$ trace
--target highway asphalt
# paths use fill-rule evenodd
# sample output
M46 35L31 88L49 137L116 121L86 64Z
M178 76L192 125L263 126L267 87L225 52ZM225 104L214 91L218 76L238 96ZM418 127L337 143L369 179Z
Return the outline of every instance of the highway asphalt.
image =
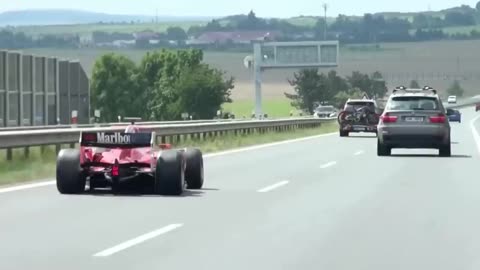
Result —
M376 137L360 134L341 139L337 134L250 150L205 157L206 186L202 191L189 191L181 197L92 194L71 196L58 194L54 185L0 193L0 269L40 269L53 270L76 269L243 269L258 269L393 270L397 269L420 270L447 270L480 269L480 182L477 178L480 161L476 136L471 127L480 129L480 119L473 127L471 122L477 115L473 108L463 109L463 123L452 123L452 158L438 158L436 150L394 150L392 157L376 157Z

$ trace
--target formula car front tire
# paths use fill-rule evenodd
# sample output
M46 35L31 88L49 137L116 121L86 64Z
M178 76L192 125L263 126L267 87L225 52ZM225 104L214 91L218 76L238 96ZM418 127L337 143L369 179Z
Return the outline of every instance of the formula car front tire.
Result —
M82 172L80 165L80 151L76 149L62 149L59 153L57 157L56 168L56 183L58 191L62 194L76 194L81 193L85 191L86 181L86 176Z
M185 177L186 179L188 189L201 189L203 185L204 181L203 155L199 149L194 148L192 149L188 149L185 151L186 163Z
M181 195L183 192L185 187L184 160L181 153L175 150L165 150L167 151L162 151L160 155L157 160L155 172L154 189L156 194L163 195Z

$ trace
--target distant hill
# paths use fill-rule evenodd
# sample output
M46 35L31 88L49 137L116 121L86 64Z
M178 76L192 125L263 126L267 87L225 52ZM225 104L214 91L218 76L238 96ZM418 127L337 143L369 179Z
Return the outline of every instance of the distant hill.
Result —
M8 25L13 26L36 25L54 25L77 24L85 24L101 22L110 23L115 22L129 22L133 21L138 22L150 22L156 19L155 16L135 15L126 15L112 14L93 12L75 10L57 9L46 9L44 10L27 10L11 11L0 13L0 26L4 26ZM158 22L165 21L173 22L176 21L204 21L212 20L212 17L203 17L199 16L193 17L182 17L159 15L158 18Z
M446 13L452 12L469 13L476 12L476 9L473 8L467 5L460 5L462 6L454 7L438 11L430 11L408 12L381 12L374 14L377 15L382 15L387 18L407 18L412 17L416 15L422 14L437 17L444 17Z

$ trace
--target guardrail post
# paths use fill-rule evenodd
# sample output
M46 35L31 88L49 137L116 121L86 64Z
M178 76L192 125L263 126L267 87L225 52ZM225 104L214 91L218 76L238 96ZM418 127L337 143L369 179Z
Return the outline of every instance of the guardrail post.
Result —
M40 150L41 154L44 154L46 149L46 147L47 146L44 145L40 146Z
M61 144L56 144L55 147L55 153L58 154L60 152L61 148Z
M12 148L7 148L6 151L6 157L7 161L12 161L13 157L13 155Z
M160 136L161 143L164 144L166 143L166 139L165 136Z
M28 146L24 148L24 156L25 158L29 158L30 150L30 149Z

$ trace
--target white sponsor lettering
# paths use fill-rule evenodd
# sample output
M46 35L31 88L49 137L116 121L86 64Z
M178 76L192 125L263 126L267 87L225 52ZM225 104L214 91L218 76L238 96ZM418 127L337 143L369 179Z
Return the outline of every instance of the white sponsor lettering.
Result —
M129 134L122 135L121 133L107 134L103 132L98 132L97 135L97 142L99 143L112 144L130 144L131 142L131 138Z

